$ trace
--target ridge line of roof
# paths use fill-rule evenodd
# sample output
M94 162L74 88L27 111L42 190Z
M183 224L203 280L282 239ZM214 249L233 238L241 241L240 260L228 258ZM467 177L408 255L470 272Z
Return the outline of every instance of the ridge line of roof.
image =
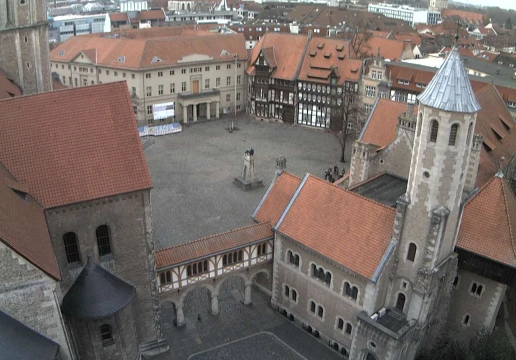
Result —
M472 201L488 186L491 182L495 180L496 176L497 175L493 175L489 181L488 181L478 189L476 193L470 198L469 198L464 206L464 207L468 206L471 202Z
M307 50L308 50L308 46L311 40L311 37L307 35L306 34L306 39L303 51L301 55L301 61L298 63L296 71L293 78L293 82L297 80L302 69L306 54Z
M371 279L375 284L377 281L388 259L391 255L394 250L396 243L397 245L397 240L391 239L391 241L380 261L380 262L373 275Z
M262 197L258 205L251 216L254 220L256 220L255 218L257 214L264 202L268 195L272 189L277 180L283 173L283 171L276 177L275 177L271 183L266 191L266 192Z
M358 140L362 141L362 139L373 115L379 102L381 98L377 98L375 101L375 102L372 109L371 110L367 120L366 121L360 135L359 136Z
M276 225L274 226L273 230L278 230L282 222L286 216L292 205L296 199L307 180L310 176L310 174L306 173L303 179L300 184L296 190L296 191L290 200L287 206L284 210Z
M171 249L180 247L205 240L219 236L228 234L246 229L256 227L263 226L267 224L270 224L270 220L269 222L259 223L257 223L233 229L223 232L207 236L189 241L185 243L175 245L158 250L155 251L155 253L162 252L166 250L170 250Z
M505 181L503 177L500 177L500 181L502 181L501 188L502 186L502 191L504 198L504 204L507 220L509 232L511 243L511 247L513 251L513 253L516 257L516 245L514 239L513 229L512 229L510 217L509 210L507 202L508 201L506 193L506 188L505 190L506 185ZM495 175L495 177L499 177L498 176Z

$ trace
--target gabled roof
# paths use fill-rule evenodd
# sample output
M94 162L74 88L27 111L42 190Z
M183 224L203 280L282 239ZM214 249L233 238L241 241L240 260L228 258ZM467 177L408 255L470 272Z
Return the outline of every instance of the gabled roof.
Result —
M111 22L129 22L129 19L127 13L109 13L109 17Z
M140 21L155 20L162 20L164 21L166 17L164 11L161 9L158 10L156 9L152 10L144 10L139 12L138 17Z
M462 62L458 49L455 47L449 54L437 73L432 80L423 93L416 98L424 105L441 110L464 113L473 113L479 111L480 107L475 98L467 72Z
M301 179L287 172L283 171L269 187L269 188L262 198L253 215L253 218L260 223L265 223L270 222L274 226L275 226L296 190L301 182Z
M371 36L362 50L363 54L360 56L368 57L372 57L376 56L379 50L381 56L386 59L393 61L400 59L404 49L404 42L396 40L388 39L376 36Z
M266 48L262 49L262 54L266 63L267 63L270 68L276 68L278 65L276 61L274 47L268 47L270 48Z
M516 268L516 198L502 176L493 176L465 206L457 242L457 247L503 264Z
M270 223L261 223L245 227L231 230L230 231L206 237L182 244L160 250L155 252L156 263L156 267L160 269L185 262L193 261L200 258L214 254L230 250L237 247L241 247L251 243L272 238L273 234Z
M307 174L296 191L275 228L280 233L296 241L340 265L368 279L374 279L377 271L381 266L390 244L396 210L336 186L311 175Z
M9 99L16 96L20 96L22 94L20 88L13 83L10 79L8 79L4 72L3 73L0 69L0 100L5 99Z
M74 318L87 319L102 319L115 314L128 305L132 300L136 291L135 287L119 278L95 263L88 257L88 262L79 275L63 299L61 310L64 314Z
M53 249L48 230L43 208L28 194L28 185L20 183L12 176L4 166L0 162L0 240L17 253L22 256L29 262L55 279L60 279L60 273Z
M30 194L45 208L51 208L151 188L151 182L137 130L129 94L125 82L112 83L50 92L0 101L0 123L2 130L0 134L0 159L18 181L28 185Z
M4 359L17 360L31 360L35 359L42 360L55 360L58 354L59 348L59 344L44 336L37 332L0 310L0 353Z

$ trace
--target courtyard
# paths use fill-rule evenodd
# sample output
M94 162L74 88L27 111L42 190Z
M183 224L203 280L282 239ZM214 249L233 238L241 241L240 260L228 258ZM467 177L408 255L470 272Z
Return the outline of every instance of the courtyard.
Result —
M277 157L284 156L287 160L287 171L302 178L307 172L324 178L324 171L330 166L343 166L340 162L340 146L337 139L331 134L322 130L276 123L267 123L255 120L245 114L238 118L237 130L231 133L227 132L227 120L223 119L194 124L183 128L183 132L155 138L155 143L145 150L153 186L152 197L153 236L157 250L211 235L252 224L252 214L274 177ZM244 151L253 147L255 154L256 175L263 181L264 187L253 191L245 192L236 187L231 181L242 172ZM348 169L349 161L343 165ZM349 144L347 160L351 148Z

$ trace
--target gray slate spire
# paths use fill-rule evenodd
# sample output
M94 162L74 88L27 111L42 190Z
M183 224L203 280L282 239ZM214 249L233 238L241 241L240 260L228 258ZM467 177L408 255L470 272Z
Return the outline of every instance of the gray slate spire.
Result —
M458 49L454 47L447 57L439 70L433 78L422 94L418 96L419 102L427 106L446 111L464 113L473 113L479 111L481 108L476 99L466 70L462 62Z

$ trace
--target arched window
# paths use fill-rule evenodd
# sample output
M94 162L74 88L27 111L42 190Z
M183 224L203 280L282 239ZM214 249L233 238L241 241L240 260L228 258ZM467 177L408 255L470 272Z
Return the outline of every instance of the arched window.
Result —
M290 295L290 289L288 285L285 285L285 296L289 297Z
M288 250L290 251L287 251L287 255L286 258L288 262L293 263L293 255L292 251Z
M105 324L100 327L101 335L103 346L105 346L110 345L114 343L112 335L112 329L110 325L106 324Z
M398 309L402 311L404 310L404 307L406 298L404 294L403 293L399 293L397 298L396 307Z
M293 301L297 302L297 292L296 290L292 290L291 292L292 298Z
M294 265L298 267L299 267L300 262L300 258L299 255L296 254L294 257Z
M351 324L349 323L346 324L345 332L346 334L351 335L352 331L352 327L353 328Z
M407 260L413 262L415 261L416 251L417 253L417 247L414 243L410 243L407 255Z
M480 284L477 288L476 293L479 297L481 295L483 290L483 286L481 285Z
M166 282L165 273L161 273L160 276L160 281L161 285L165 284Z
M315 314L316 306L315 302L311 301L310 304L310 310L313 314L314 312Z
M358 296L358 288L355 286L353 286L351 296L354 300L357 300Z
M323 310L322 306L319 305L318 308L318 315L321 319L323 317L324 313L324 308Z
M64 245L68 263L75 263L80 261L78 248L77 243L77 238L76 234L72 232L67 232L63 237Z
M372 353L368 353L365 359L366 360L377 360L376 355L375 357Z
M311 266L311 270L312 276L316 277L317 275L317 268L315 264L312 264Z
M469 146L470 144L471 137L472 135L473 127L473 123L470 123L469 127L468 128L467 138L466 142L466 146Z
M328 270L328 272L326 272L325 281L329 286L331 283L331 274Z
M338 318L337 328L340 330L343 330L344 326L344 322L342 318Z
M451 127L449 139L449 145L451 146L455 146L458 132L459 128L459 125L457 124L453 124Z
M321 268L319 268L318 271L318 277L321 281L325 281L325 273L323 269Z
M430 141L435 143L437 139L439 125L437 121L438 120L432 120L431 124Z
M347 282L345 282L344 285L344 293L346 296L350 296L351 298L352 292L351 287L349 283Z
M107 225L101 225L96 229L96 233L99 255L99 256L103 256L111 254L110 237L109 229Z

